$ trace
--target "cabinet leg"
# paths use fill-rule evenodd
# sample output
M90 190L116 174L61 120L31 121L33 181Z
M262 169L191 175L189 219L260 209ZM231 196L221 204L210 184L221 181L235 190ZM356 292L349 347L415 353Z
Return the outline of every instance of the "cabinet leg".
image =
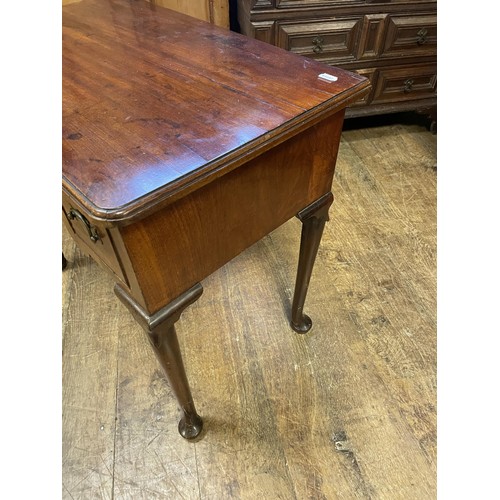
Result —
M328 193L301 211L297 216L303 224L302 228L299 259L295 288L292 306L291 321L291 327L298 333L302 334L308 332L312 326L312 320L303 311L305 301L313 268L325 224L328 219L328 210L333 201L333 197L332 193Z
M64 255L64 253L62 253L62 270L65 270L67 266L67 260Z
M200 433L204 423L196 411L183 363L175 328L175 323L179 318L185 308L194 302L201 296L203 289L201 285L197 284L186 292L156 313L150 316L118 285L115 286L115 293L126 306L146 332L149 340L169 382L183 414L178 426L179 432L184 439L195 439Z

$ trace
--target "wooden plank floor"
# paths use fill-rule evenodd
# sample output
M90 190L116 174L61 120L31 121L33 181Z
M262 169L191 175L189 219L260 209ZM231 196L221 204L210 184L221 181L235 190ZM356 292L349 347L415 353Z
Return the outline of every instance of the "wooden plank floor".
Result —
M436 137L420 124L402 117L398 123L349 122L343 135L333 190L335 198L318 255L305 310L313 318L313 330L303 337L290 330L287 319L293 289L300 236L300 221L291 220L205 280L203 296L183 314L177 329L197 408L205 420L206 433L201 441L188 443L177 434L178 409L143 333L112 292L113 281L75 247L64 231L62 247L70 263L63 275L63 499L389 499L422 500L436 498Z

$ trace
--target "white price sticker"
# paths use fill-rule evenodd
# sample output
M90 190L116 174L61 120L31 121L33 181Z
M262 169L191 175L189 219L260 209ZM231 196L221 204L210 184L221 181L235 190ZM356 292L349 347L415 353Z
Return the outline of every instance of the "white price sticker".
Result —
M323 73L318 75L318 78L324 80L324 81L333 82L338 80L338 77L335 76L327 73Z

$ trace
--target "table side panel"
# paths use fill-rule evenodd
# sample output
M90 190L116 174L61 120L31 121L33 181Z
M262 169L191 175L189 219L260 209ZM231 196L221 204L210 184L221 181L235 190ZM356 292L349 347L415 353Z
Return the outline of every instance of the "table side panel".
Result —
M332 182L344 115L343 110L198 190L144 219L121 228L121 234L138 282L144 296L145 308L152 314L219 268L251 245L298 213L302 209L331 190Z

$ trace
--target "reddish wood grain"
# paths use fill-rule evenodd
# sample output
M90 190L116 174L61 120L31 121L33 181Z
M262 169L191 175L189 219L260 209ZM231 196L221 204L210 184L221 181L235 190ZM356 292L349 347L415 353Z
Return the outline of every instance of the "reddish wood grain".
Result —
M180 191L185 194L234 168L329 114L333 114L366 91L369 82L363 77L326 66L175 12L143 2L86 0L63 7L63 186L66 192L78 198L90 216L99 219L130 221L134 217L143 216ZM318 79L318 73L333 72L339 79L331 84Z

